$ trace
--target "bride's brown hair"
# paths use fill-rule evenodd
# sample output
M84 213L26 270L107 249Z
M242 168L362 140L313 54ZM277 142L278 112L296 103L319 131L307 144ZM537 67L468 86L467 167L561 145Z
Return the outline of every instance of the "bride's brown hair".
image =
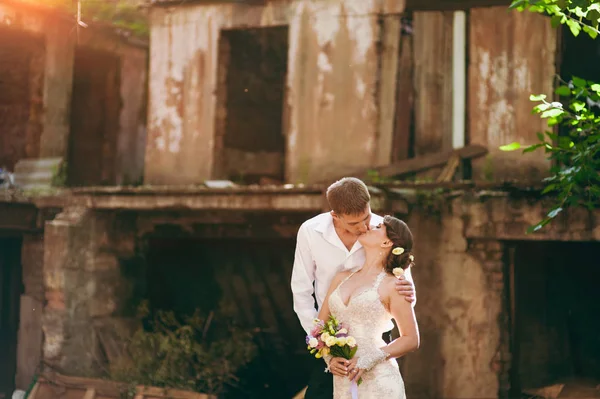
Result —
M408 226L403 221L391 216L387 215L384 218L383 223L386 228L386 232L387 236L393 244L386 260L384 266L386 272L392 274L393 269L400 267L404 270L413 265L414 263L414 256L412 252L413 246L413 236ZM399 255L392 254L392 250L397 247L400 247L404 249L403 253Z

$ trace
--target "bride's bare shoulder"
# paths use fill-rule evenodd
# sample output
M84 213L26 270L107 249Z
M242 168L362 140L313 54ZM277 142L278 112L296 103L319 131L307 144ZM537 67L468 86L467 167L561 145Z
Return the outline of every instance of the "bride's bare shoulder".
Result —
M386 273L381 283L380 288L380 293L384 293L387 294L395 291L395 287L397 279L395 276L390 274Z

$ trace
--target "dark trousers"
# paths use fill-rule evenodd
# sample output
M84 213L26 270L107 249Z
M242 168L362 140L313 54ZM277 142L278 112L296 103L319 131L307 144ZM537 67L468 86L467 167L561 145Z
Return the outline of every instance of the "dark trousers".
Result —
M333 374L325 372L326 364L323 359L313 359L314 361L313 369L308 383L308 387L304 397L306 399L333 399Z

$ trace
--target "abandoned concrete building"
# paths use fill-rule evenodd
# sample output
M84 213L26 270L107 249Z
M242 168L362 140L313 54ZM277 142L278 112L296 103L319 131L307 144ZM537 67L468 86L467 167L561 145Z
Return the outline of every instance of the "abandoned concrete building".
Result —
M507 398L532 389L578 380L592 398L600 381L598 322L590 317L600 311L595 285L600 275L593 254L600 249L600 213L573 209L534 235L524 232L544 215L548 199L541 198L539 183L550 165L541 152L525 155L499 152L498 147L514 140L532 144L545 124L530 112L529 93L551 93L556 72L565 77L597 73L567 56L573 48L598 45L569 38L540 15L508 12L505 2L488 0L441 1L289 0L187 2L155 1L150 11L149 73L145 70L146 50L123 39L80 30L80 40L111 42L112 56L100 55L54 28L43 28L44 12L11 19L2 16L19 13L0 0L0 21L20 21L0 26L17 39L4 46L24 40L22 60L35 69L17 78L30 82L20 104L15 96L1 97L1 106L25 109L17 124L0 119L2 161L10 167L23 158L67 158L67 186L46 195L25 196L8 189L0 202L0 353L9 353L0 363L8 378L0 381L0 393L27 387L42 365L70 375L100 375L115 356L111 345L117 332L130 329L134 305L146 299L152 308L189 312L197 308L210 311L225 302L232 306L239 322L258 331L255 339L262 350L242 378L252 383L231 397L291 398L305 386L308 371L303 332L293 311L289 285L296 232L302 221L324 210L323 189L334 179L350 174L366 178L372 186L374 212L395 214L407 221L416 238L417 315L422 337L421 349L400 361L409 398ZM89 117L99 100L114 119L95 136L99 122ZM0 86L15 72L0 62ZM220 179L234 182L223 188L208 187L205 182ZM91 65L112 65L102 78ZM147 136L144 90L148 75ZM120 75L119 86L100 83ZM108 90L99 96L86 89Z

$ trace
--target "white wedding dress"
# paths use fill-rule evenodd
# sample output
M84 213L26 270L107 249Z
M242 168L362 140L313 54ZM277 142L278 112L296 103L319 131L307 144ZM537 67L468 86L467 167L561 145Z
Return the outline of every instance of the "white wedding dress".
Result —
M390 330L390 322L392 317L381 302L378 291L379 286L385 275L384 271L377 276L373 285L351 296L347 305L344 304L339 292L340 288L352 275L343 280L331 295L328 302L331 314L346 325L349 329L349 334L355 338L358 346L356 356L360 357L362 353L375 347L380 348L386 345L382 338L383 334ZM362 382L358 387L358 399L405 399L404 383L395 358L378 364L369 371L363 373ZM334 376L334 399L351 399L351 381L346 377Z

